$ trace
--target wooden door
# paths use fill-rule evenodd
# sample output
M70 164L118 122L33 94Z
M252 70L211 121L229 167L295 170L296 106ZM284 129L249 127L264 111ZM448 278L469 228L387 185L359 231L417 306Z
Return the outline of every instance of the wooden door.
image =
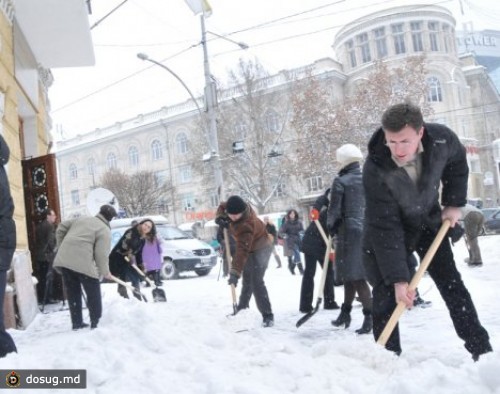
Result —
M22 160L23 178L23 183L25 199L26 218L28 235L29 248L32 255L34 257L36 241L36 225L43 219L44 215L49 207L54 210L58 218L60 218L60 208L57 177L56 159L54 153L30 159Z

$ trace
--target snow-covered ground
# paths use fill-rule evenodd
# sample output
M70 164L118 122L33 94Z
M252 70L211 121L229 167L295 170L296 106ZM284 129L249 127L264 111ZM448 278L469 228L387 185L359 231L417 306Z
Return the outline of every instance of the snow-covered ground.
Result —
M168 303L152 303L150 289L143 289L150 299L149 303L123 299L116 294L116 285L102 285L104 310L102 319L97 330L71 331L68 311L39 315L26 331L10 330L19 352L0 360L0 369L87 369L87 393L218 393L260 394L265 393L385 393L465 393L500 393L500 310L497 296L500 288L500 235L480 237L484 266L470 269L464 262L466 251L462 240L454 248L457 263L478 310L481 321L489 332L495 352L484 356L475 364L455 333L444 304L430 278L424 277L419 287L424 298L433 302L432 308L406 311L401 320L403 354L398 358L375 343L371 334L358 336L354 332L362 323L361 305L356 303L352 313L353 321L348 330L333 328L330 322L340 312L321 310L299 329L294 326L301 315L298 310L301 275L291 276L286 268L277 269L272 257L266 277L276 321L274 328L261 328L261 317L252 301L251 308L233 317L226 317L232 312L230 288L222 278L218 280L218 267L207 277L186 276L178 280L165 282ZM337 303L342 303L343 287L336 287ZM84 309L84 317L88 321L88 311Z

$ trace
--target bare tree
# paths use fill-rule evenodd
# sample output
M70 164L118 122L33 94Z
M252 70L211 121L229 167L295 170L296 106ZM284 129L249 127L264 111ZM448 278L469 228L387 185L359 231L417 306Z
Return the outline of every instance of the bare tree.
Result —
M371 135L380 125L380 120L383 112L390 105L405 101L410 101L421 106L424 116L431 114L433 110L427 100L428 87L426 81L426 69L425 56L415 56L406 59L403 63L393 67L382 61L378 61L374 64L373 71L364 78L360 78L347 85L342 102L336 102L331 94L325 81L309 78L299 81L293 95L293 103L294 115L291 122L297 134L297 162L294 168L296 174L308 176L312 174L325 175L331 173L335 165L335 150L344 143L352 143L364 150Z
M283 154L283 136L287 127L291 106L288 97L285 74L271 79L268 74L258 62L240 60L238 67L229 73L229 87L223 90L225 96L219 99L218 128L219 148L226 192L240 194L249 200L260 213L264 212L267 203L271 200L282 183L288 163L287 156ZM209 176L213 174L209 163L205 163L205 174Z
M150 214L168 213L168 207L171 203L171 198L173 190L171 184L161 179L157 179L153 171L140 171L129 175L122 171L117 169L113 169L105 173L101 178L101 186L110 190L117 198L121 207L124 208L129 216L140 216Z

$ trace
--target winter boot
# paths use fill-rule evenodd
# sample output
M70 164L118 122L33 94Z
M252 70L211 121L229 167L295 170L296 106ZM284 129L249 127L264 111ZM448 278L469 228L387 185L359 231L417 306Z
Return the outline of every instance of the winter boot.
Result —
M277 263L277 268L281 268L282 266L280 257L277 255L275 255L275 259Z
M303 266L301 262L300 261L297 265L300 273L300 275L303 275L304 274L304 270Z
M158 270L157 269L154 273L154 280L155 286L162 286L162 283L160 277L160 271Z
M292 275L295 275L295 264L291 261L289 259L288 267Z
M331 322L333 326L339 327L343 325L344 325L346 330L350 325L351 321L351 318L350 313L352 309L352 305L350 305L342 304L341 308L341 312L336 320L334 320Z
M371 310L363 308L363 312L364 318L361 328L357 329L355 332L358 334L366 334L370 333L373 327L373 321L372 317Z
M273 327L274 325L274 318L273 314L268 314L263 317L263 321L262 326L265 327Z

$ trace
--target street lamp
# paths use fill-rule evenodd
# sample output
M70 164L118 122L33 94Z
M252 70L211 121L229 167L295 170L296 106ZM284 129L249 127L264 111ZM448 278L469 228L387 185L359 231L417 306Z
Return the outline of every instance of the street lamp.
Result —
M138 53L137 56L140 59L144 61L148 61L159 66L167 71L171 74L179 81L189 94L195 105L203 121L203 115L201 110L196 99L189 88L179 76L167 66L155 60L150 58L147 54L143 53Z
M210 72L210 68L208 58L205 22L205 16L210 16L212 12L211 8L207 0L184 0L195 15L200 14L201 29L202 37L201 43L203 48L204 62L204 66L205 88L204 92L205 102L205 109L207 114L209 129L209 138L211 149L211 155L214 159L214 172L217 192L220 200L224 199L224 189L221 165L219 151L216 117L216 113L215 109L217 105L216 87ZM240 43L214 33L209 33L234 43L243 49L248 49L248 44Z

